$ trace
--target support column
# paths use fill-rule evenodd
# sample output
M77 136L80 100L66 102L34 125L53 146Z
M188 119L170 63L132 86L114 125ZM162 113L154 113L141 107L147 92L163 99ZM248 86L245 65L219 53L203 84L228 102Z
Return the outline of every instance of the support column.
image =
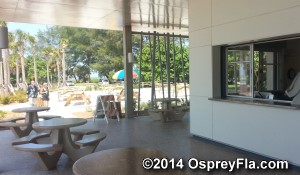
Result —
M0 85L3 85L4 83L4 81L3 76L4 78L3 73L3 63L2 54L2 50L0 53ZM2 88L1 86L0 88Z
M134 106L133 95L133 79L132 72L133 70L132 65L133 64L128 62L128 53L132 53L132 41L131 26L129 25L125 25L123 28L123 44L124 62L124 66L125 76L124 80L125 86L125 114L126 118L130 118L133 117Z

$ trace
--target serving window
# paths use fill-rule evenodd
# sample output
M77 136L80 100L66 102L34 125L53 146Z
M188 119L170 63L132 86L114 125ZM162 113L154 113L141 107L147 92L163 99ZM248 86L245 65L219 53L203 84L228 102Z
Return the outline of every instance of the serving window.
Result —
M295 77L300 70L300 38L290 38L288 39L283 39L275 41L270 41L228 46L224 47L224 54L223 58L226 64L223 67L225 75L223 78L224 88L225 88L223 96L228 97L262 99L268 101L276 101L289 104L294 98L289 96L284 92L290 88Z

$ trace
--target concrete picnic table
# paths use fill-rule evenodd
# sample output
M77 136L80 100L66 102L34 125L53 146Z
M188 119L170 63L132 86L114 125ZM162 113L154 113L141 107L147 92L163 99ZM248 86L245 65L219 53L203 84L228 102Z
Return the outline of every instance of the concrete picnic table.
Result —
M153 108L155 109L148 109L148 111L149 115L155 119L159 119L164 122L171 121L180 121L185 114L185 113L187 110L188 109L182 106L176 106L172 107L171 104L173 102L177 102L181 100L178 98L158 98L154 100L157 104L157 102L161 102L162 104L161 109Z
M159 102L163 103L162 104L162 109L170 109L171 107L171 103L173 102L180 101L180 99L176 98L158 98L154 101Z
M9 121L0 123L0 126L5 127L9 127L13 133L16 137L16 138L20 138L26 136L28 136L32 130L33 130L32 125L34 122L38 122L38 112L43 111L50 110L50 107L24 107L22 108L17 108L12 110L12 112L19 113L26 113L25 118L25 122L23 123L19 123L15 122L18 120L13 121ZM21 117L20 119L22 119Z
M50 138L51 144L59 144L63 145L63 152L67 154L72 160L77 160L79 155L83 153L78 152L80 147L74 143L71 137L70 128L73 127L83 125L87 123L87 119L77 118L56 118L54 119L41 121L33 124L32 127L37 130L51 130L51 133Z
M158 150L149 148L137 147L132 147L128 148L120 148L110 149L93 153L83 157L76 161L73 166L73 173L76 175L93 175L98 174L96 175L119 174L125 175L142 174L162 174L166 175L170 174L184 174L184 172L168 169L171 171L165 170L161 171L153 170L148 170L143 167L143 160L146 158L158 158L160 159L167 158L166 154Z
M49 170L55 168L57 163L60 158L62 153L72 145L73 143L69 129L71 127L82 125L88 121L85 119L75 118L53 118L53 119L36 122L31 126L37 130L51 130L49 142L51 143L30 143L15 145L14 148L20 151L32 152L38 160L38 163L45 169ZM69 153L67 150L67 156Z
M25 151L34 152L38 159L40 164L46 169L51 169L55 168L58 161L62 153L65 153L71 160L75 161L84 156L93 152L96 148L101 140L102 140L106 137L106 133L99 133L86 135L90 137L85 137L81 140L73 141L71 135L70 128L86 124L88 120L80 118L53 118L53 119L36 122L31 126L36 130L51 130L50 138L49 140L49 144L30 144L18 145L14 147L18 150ZM47 152L48 148L51 152L55 148L61 148L56 150L56 154L38 154L41 152ZM42 147L46 149L43 150L39 149Z

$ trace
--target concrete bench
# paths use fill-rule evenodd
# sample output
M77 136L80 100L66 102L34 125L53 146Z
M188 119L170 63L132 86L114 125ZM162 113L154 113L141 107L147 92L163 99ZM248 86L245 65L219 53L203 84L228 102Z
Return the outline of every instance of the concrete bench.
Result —
M27 123L23 122L17 123L17 121L21 120L25 120L25 117L13 117L15 118L10 118L2 120L0 120L0 127L4 129L7 129L11 127L22 127L27 126Z
M12 124L9 123L14 123L20 120L25 120L25 117L13 117L15 118L10 118L2 120L0 120L0 126L1 124L0 129L1 130L9 129L9 128ZM7 124L2 124L5 123ZM22 123L21 125L23 126Z
M0 122L0 126L3 127L9 128L12 127L24 127L28 125L28 123L22 122L23 123L9 122L2 122L1 124Z
M38 118L41 119L47 120L55 118L61 118L61 116L55 115L39 115Z
M0 123L9 122L15 122L21 120L25 120L25 117L13 117L15 118L10 118L2 120L0 120Z
M71 129L71 131L70 131L73 136L74 136L73 140L75 141L80 140L82 139L84 135L88 135L97 133L101 132L99 130L91 129Z
M85 135L82 140L79 140L75 142L75 144L81 147L85 146L96 145L101 141L105 139L106 137L106 133L100 132L102 133L91 134L89 135Z
M13 146L16 145L31 143L37 143L37 141L35 140L42 138L51 136L50 135L50 133L48 133L42 132L44 133L39 133L27 136L14 140L12 143Z
M148 112L151 117L156 120L161 120L162 122L175 121L180 121L188 110L187 108L179 107L173 107L175 108L167 109L149 109Z
M166 109L148 109L149 116L150 116L155 120L160 120L164 122L166 121L166 116L167 118L166 114L172 110Z
M48 144L42 144L30 143L26 143L28 144L15 145L14 147L16 150L30 152L45 152L62 151L63 148L62 145Z
M61 155L63 150L63 146L58 144L44 144L26 143L28 144L15 145L14 147L15 149L20 151L31 152L38 158L38 162L44 169L49 170L54 169ZM50 154L47 153L50 152Z

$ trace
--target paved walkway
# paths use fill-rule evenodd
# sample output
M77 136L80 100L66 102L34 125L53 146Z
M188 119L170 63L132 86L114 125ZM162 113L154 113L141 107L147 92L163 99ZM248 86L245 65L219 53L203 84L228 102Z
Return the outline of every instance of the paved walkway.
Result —
M71 114L77 112L85 112L86 110L87 105L85 105L81 102L77 102L79 103L77 105L73 103L72 104L68 106L63 106L65 105L65 101L59 101L58 98L58 93L57 91L55 92L51 92L50 95L50 99L49 104L50 110L48 111L40 112L39 114L58 115L59 115L65 118L68 118L77 117ZM5 105L0 106L0 110L6 111L10 111L13 109L17 108L26 107L30 106L28 102L24 103L20 103ZM95 106L95 102L89 105L90 106Z

